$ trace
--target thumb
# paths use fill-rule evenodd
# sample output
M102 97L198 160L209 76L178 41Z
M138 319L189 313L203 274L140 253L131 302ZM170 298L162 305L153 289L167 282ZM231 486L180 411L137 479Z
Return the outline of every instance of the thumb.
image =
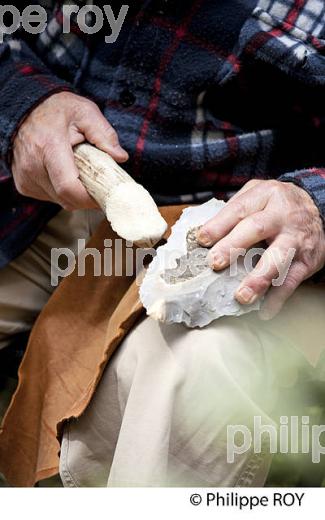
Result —
M77 122L78 124L78 128L83 134L89 143L93 144L98 148L107 153L118 162L124 162L128 160L128 153L120 145L117 133L101 112L98 107L90 105L88 112L84 113Z

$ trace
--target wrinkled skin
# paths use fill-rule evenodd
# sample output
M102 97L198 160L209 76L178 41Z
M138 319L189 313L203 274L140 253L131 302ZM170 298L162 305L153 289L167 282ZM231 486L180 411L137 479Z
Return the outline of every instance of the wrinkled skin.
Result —
M271 319L279 312L286 301L303 281L307 279L325 266L325 235L322 219L315 203L306 191L293 183L274 180L251 180L234 196L220 212L200 229L197 240L204 246L213 246L209 254L212 267L217 271L229 265L233 248L249 248L264 240L268 246L252 272L246 276L235 294L236 299L242 304L249 304L266 294L260 313L261 319ZM288 267L283 283L278 287L271 282L279 276L279 264ZM288 264L289 249L294 250L293 256ZM276 263L273 258L278 258L282 262Z
M96 203L89 195L78 178L79 174L74 160L72 147L78 144L87 141L108 153L118 162L125 162L128 158L128 154L119 144L118 136L113 128L105 118L96 104L86 98L67 92L52 95L35 108L22 123L14 140L13 151L12 171L16 187L19 193L26 196L41 200L51 201L59 204L67 210L96 207Z

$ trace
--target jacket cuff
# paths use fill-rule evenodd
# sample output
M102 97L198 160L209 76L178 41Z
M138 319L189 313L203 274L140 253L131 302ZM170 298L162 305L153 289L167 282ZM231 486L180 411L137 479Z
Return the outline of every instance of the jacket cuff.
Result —
M63 80L52 75L46 70L42 70L33 66L27 65L17 70L15 74L11 75L0 90L1 95L0 106L1 113L0 136L0 151L1 159L10 170L12 145L16 134L20 126L24 120L34 108L47 98L56 93L64 91L70 91L75 92L73 86Z
M292 182L307 191L314 201L319 210L323 221L324 229L325 231L325 169L321 169L313 168L315 169L303 170L285 174L278 177L278 180L285 182ZM311 277L311 280L316 283L325 283L325 267Z
M292 182L297 185L306 190L309 194L315 203L318 208L322 218L325 229L325 169L319 168L311 168L313 169L302 170L284 174L278 177L278 180L285 182Z

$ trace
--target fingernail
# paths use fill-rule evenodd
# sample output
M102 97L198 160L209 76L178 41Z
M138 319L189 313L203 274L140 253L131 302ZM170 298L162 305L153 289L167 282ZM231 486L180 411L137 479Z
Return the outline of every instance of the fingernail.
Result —
M244 287L238 291L237 294L237 300L239 296L239 298L241 303L247 304L251 304L255 302L257 300L258 296L251 288L248 287Z
M226 261L224 257L222 255L218 254L214 254L213 256L212 254L212 264L215 269L221 269L225 267L226 265Z
M211 239L209 235L205 230L201 229L198 231L197 238L198 242L203 245L205 246L209 246L212 245Z

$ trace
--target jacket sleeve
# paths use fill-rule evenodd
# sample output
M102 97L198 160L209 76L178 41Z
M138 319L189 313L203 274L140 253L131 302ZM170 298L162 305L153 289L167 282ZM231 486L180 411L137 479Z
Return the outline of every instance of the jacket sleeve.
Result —
M324 225L325 227L325 168L313 168L309 169L305 169L283 174L277 179L284 182L292 182L299 186L307 191L314 201L319 210L323 220Z
M304 125L300 130L314 136L314 144L309 136L308 143L302 143L303 148L315 148L308 153L318 160L311 159L309 165L304 159L300 170L298 165L297 170L282 174L278 179L284 182L293 182L307 191L313 199L319 210L325 225L325 158L324 154L325 132L324 100L325 82L325 10L321 3L314 0L299 2L295 0L288 0L281 2L274 0L258 0L256 5L241 31L236 51L241 60L247 60L269 64L279 74L291 81L293 96L298 88L301 96L304 91L302 105L306 113ZM315 118L317 124L312 123Z
M18 31L0 43L0 151L1 165L0 182L5 177L10 175L9 168L9 163L11 147L14 136L19 125L32 109L49 96L60 91L75 91L71 84L56 76L52 71L48 69L37 54L32 48L30 37L22 31Z

